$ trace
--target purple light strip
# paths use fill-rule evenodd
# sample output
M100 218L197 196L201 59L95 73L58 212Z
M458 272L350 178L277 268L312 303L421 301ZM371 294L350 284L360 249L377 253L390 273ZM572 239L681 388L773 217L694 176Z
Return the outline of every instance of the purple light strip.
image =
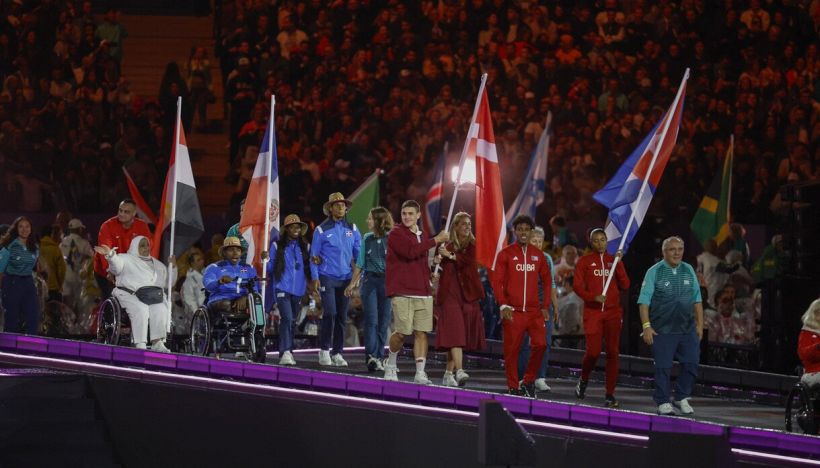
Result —
M24 356L0 352L0 357L8 357L20 361L32 362L38 364L45 362L63 368L107 376L114 372L120 377L128 377L143 380L147 377L158 382L167 383L172 380L199 388L206 384L211 388L230 388L240 391L245 390L257 394L263 391L283 394L302 399L309 397L320 400L331 400L349 404L354 403L364 406L409 410L415 412L454 416L466 419L477 420L480 414L475 412L418 405L414 404L371 399L345 395L338 395L314 391L216 379L204 377L165 373L140 369L125 368L95 363L78 363L74 361L46 357ZM647 442L649 437L597 430L517 419L519 423L544 429L563 432L596 436L603 438L623 440L633 442Z
M774 461L791 463L796 464L801 464L811 466L820 466L820 460L812 460L794 457L760 452L742 449L732 448L731 451L738 455L756 458L761 458Z

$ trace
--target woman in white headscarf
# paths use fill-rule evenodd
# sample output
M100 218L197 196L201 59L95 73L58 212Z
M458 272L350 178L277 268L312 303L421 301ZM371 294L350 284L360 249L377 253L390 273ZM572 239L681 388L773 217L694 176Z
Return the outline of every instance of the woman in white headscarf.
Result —
M148 329L150 323L151 349L155 351L170 352L164 344L170 315L165 290L167 283L167 269L164 264L150 255L150 244L148 238L139 235L132 240L127 254L118 254L107 245L95 246L95 251L105 256L109 264L109 270L116 278L116 286L112 293L130 316L132 340L137 348L145 349L148 336ZM169 260L171 265L172 282L176 274L172 256Z

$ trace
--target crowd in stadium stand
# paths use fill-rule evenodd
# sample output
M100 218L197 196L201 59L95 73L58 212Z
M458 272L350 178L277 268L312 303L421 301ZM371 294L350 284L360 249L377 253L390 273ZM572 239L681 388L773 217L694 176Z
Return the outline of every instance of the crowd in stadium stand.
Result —
M733 219L739 223L775 225L780 208L779 187L785 183L820 179L820 112L820 57L816 40L820 26L820 0L676 1L615 0L538 2L519 0L389 1L217 1L216 54L212 65L197 47L186 65L168 64L157 96L135 96L119 68L127 32L113 9L95 22L91 2L32 2L16 0L2 3L0 14L0 209L5 212L110 212L127 193L119 167L126 165L151 206L157 207L168 159L176 96L182 95L188 104L182 117L189 132L207 126L204 109L214 98L209 67L222 74L230 148L225 151L237 189L231 196L234 206L244 197L266 123L270 96L275 93L278 153L283 213L295 212L314 222L321 221L321 206L329 192L349 193L377 167L384 169L382 204L396 214L403 199L425 199L431 170L447 142L457 161L482 73L486 74L506 200L512 200L549 111L553 116L554 135L549 155L548 194L538 213L539 224L556 215L568 220L605 219L606 211L591 198L658 121L671 102L686 67L692 70L679 140L651 210L690 219L727 150L730 135L734 135ZM721 288L709 293L729 297Z

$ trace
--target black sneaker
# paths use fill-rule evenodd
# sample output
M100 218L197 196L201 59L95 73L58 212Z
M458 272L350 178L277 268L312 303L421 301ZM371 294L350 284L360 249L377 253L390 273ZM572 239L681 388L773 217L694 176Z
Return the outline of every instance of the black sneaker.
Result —
M610 408L617 408L619 407L619 403L612 394L607 394L605 397L605 404L604 402L605 407Z
M372 372L371 373L376 371L378 367L378 359L371 356L368 356L367 363L368 372Z
M536 390L534 382L528 383L530 384L525 383L521 385L521 389L523 392L523 396L525 396L531 398L537 398Z
M508 389L508 394L514 396L526 396L523 389L519 388L517 389L512 388Z
M579 379L575 389L575 393L577 398L580 399L584 399L585 397L585 393L587 385L587 381L580 379Z

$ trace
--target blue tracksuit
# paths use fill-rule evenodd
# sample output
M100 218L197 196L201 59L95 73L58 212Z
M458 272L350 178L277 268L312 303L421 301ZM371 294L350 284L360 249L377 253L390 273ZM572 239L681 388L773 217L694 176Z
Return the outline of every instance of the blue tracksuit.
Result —
M275 280L276 302L280 314L279 337L279 354L293 350L294 320L300 309L302 298L306 291L307 281L304 270L304 260L299 240L291 240L286 245L283 257L284 261L284 269L280 278ZM273 279L275 260L277 256L278 244L272 244L271 249L271 255L272 261L268 262L268 276Z
M235 265L225 259L221 261L207 266L203 274L203 284L206 290L209 293L208 304L218 301L225 300L233 300L248 294L246 284L238 285L236 280L226 284L221 284L219 281L222 276L228 276L233 279L238 278L244 280L257 277L254 267L240 262ZM254 290L259 293L259 285L258 282L254 284Z

